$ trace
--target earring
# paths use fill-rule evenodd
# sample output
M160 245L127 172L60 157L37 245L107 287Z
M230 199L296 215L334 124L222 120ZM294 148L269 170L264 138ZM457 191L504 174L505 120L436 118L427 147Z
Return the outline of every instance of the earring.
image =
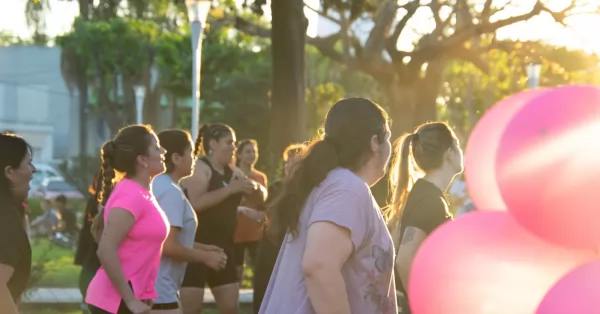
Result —
M147 164L143 164L143 167L146 168L149 166Z

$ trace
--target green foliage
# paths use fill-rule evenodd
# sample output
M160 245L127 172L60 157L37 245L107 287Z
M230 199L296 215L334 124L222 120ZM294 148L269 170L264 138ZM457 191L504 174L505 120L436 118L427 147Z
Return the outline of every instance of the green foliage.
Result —
M121 73L126 74L131 77L139 77L149 61L149 49L161 33L157 24L151 21L130 19L113 19L109 21L86 21L82 19L76 19L71 32L58 37L55 41L64 49L71 49L79 56L87 57L89 63L95 71L108 74Z
M316 135L323 124L327 113L333 104L344 97L345 89L340 83L330 83L317 84L314 88L308 88L306 92L306 103L309 109L308 112L308 126L309 134Z
M74 265L73 260L74 251L66 249L50 242L48 239L32 239L32 259L34 262L34 269L36 269L36 277L30 281L30 287L77 287L79 274L80 270L80 266Z
M191 81L192 65L191 42L189 31L185 32L163 32L156 42L155 50L156 52L156 66L159 70L160 76L160 83L163 89L168 93L177 97L188 97L191 93Z
M31 268L31 272L28 284L28 287L34 287L38 286L43 280L46 275L47 271L46 265L50 260L51 247L47 246L43 247L37 247L38 246L41 240L39 239L34 239L32 242L32 249L37 248L34 252L35 258L32 258L33 263Z
M264 42L258 41L249 36L230 30L224 29L222 30L212 30L207 33L203 46L202 80L201 85L203 107L201 116L202 122L222 122L231 125L236 131L238 139L247 138L257 138L261 151L268 151L269 121L269 93L271 85L271 64L270 49ZM260 166L267 167L266 158L260 160Z
M577 50L570 50L564 47L556 47L537 42L527 42L525 43L513 43L514 49L509 51L499 50L491 51L482 57L490 68L489 73L485 74L478 70L473 64L463 61L454 61L447 64L445 75L445 85L441 95L443 102L439 107L441 117L445 120L449 120L462 138L466 139L472 128L486 110L502 99L527 88L527 78L526 65L531 62L539 60L542 64L540 86L553 87L568 84L585 83L590 84L599 83L600 76L597 65L600 60L598 56Z

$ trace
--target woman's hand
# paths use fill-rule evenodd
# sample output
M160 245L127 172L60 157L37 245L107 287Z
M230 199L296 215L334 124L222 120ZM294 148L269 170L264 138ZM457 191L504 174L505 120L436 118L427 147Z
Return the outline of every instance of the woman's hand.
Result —
M254 209L244 206L239 206L237 211L249 219L261 223L264 219L265 214L264 213Z
M129 310L134 314L145 314L150 313L151 309L151 306L137 299L133 299L132 301L126 302L126 305Z
M212 251L203 251L202 263L206 265L208 267L216 271L222 270L226 266L227 262L227 256L226 254L222 252Z

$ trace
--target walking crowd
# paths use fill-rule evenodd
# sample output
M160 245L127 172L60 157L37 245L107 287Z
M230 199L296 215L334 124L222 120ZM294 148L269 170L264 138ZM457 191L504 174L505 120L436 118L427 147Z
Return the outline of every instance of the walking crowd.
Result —
M463 154L457 137L448 125L442 122L427 123L404 136L392 147L388 114L380 106L364 98L350 98L338 101L327 114L323 135L308 144L291 144L283 154L283 178L269 185L265 174L253 168L259 156L257 141L251 140L237 141L235 131L227 125L219 123L205 125L200 129L195 143L186 130L167 130L156 134L148 125L132 125L124 128L101 148L102 165L90 189L94 197L88 200L83 227L80 234L75 262L81 266L80 287L91 314L122 314L129 313L196 314L202 312L204 288L210 288L220 314L237 314L240 284L246 256L253 267L254 312L262 314L301 314L322 313L383 314L410 313L407 294L411 264L420 245L434 229L453 218L445 195L454 178L463 171ZM0 307L2 313L15 314L30 276L32 254L24 217L23 201L27 198L31 178L36 169L32 162L31 148L22 137L3 132L0 136L0 163L3 173L0 177ZM389 168L390 205L381 209L369 189L385 176Z

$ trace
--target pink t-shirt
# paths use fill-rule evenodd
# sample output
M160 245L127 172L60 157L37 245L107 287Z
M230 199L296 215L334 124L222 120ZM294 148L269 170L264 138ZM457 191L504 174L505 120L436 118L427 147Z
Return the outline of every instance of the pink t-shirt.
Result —
M104 216L105 223L112 208L119 208L129 211L135 219L135 223L118 249L118 255L126 280L131 284L134 294L139 300L152 299L156 298L155 283L157 277L163 245L168 233L168 220L152 194L130 179L122 179L115 187L111 194L105 207ZM122 299L105 272L101 266L89 286L85 300L89 304L112 313L116 313Z

